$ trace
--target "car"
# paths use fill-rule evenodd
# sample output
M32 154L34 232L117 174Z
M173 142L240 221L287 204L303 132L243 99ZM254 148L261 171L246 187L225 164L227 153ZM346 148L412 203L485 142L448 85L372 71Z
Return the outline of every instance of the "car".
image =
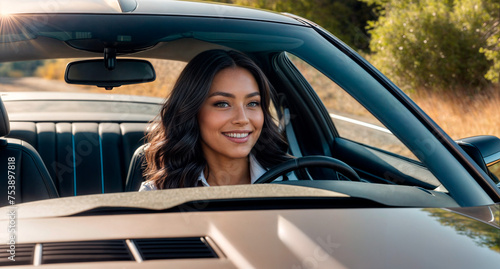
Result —
M13 90L1 93L0 112L0 245L0 266L16 268L46 267L53 268L194 268L496 268L500 263L500 189L493 169L500 160L500 140L492 136L475 136L454 141L401 90L367 61L340 40L316 24L301 17L230 5L200 2L149 0L78 0L72 1L27 0L23 1L1 1L0 61L2 65L64 62L68 66L58 74L67 81L49 82L31 77L0 79L4 88ZM277 124L286 137L292 159L267 171L255 184L170 189L141 192L144 138L154 125L168 91L165 87L174 83L179 71L197 54L212 49L234 50L247 54L261 67L277 93L272 105Z

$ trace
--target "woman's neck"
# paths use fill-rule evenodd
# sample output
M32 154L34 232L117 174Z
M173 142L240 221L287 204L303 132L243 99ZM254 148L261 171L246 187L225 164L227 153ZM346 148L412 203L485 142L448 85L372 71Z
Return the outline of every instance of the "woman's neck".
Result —
M229 185L246 184L251 184L250 173L249 158L245 157L247 158L223 160L218 159L216 160L212 159L207 161L207 167L204 172L205 178L207 179L207 183L211 186Z

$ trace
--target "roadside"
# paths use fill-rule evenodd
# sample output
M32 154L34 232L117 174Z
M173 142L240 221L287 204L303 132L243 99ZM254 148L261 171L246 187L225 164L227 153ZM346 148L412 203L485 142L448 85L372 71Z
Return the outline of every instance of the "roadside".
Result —
M68 84L64 81L53 80L49 80L37 77L24 77L20 78L0 77L0 92L16 92L37 91L76 92L82 92L87 90L83 87Z
M467 92L455 91L451 92L419 90L409 95L414 102L423 110L447 133L455 140L467 137L479 135L492 135L500 138L500 85L493 86L475 94L471 94Z

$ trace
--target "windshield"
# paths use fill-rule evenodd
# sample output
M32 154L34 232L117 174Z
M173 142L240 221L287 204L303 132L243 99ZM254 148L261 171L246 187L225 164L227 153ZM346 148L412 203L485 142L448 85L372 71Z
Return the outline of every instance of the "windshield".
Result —
M20 53L13 53L12 41L5 42L0 67L2 97L10 117L11 131L8 137L25 141L38 150L58 193L61 197L114 192L137 191L144 180L141 159L142 151L152 140L148 135L160 122L161 107L169 100L182 71L200 53L217 49L232 50L244 53L262 70L275 92L270 101L270 118L287 143L286 154L293 157L318 156L337 159L354 173L321 167L298 167L267 180L274 183L299 185L312 180L317 188L334 191L340 188L349 196L354 192L362 198L386 205L423 206L421 195L436 196L434 205L454 205L463 193L456 190L456 180L461 177L473 182L469 173L422 121L421 117L400 97L401 93L382 83L357 59L307 25L237 19L222 21L207 17L128 15L111 15L107 16L62 14L48 18L45 24L36 25L37 16L22 15L21 26L37 38L18 41ZM157 75L156 81L118 87L110 91L92 86L69 85L64 82L64 71L68 63L77 60L102 58L104 49L111 46L116 52L116 58L137 58L151 62ZM399 202L389 199L382 199L373 191L380 185L397 187L410 198ZM277 159L263 159L253 152L264 173L277 165ZM233 129L221 131L234 142L243 142L244 136ZM162 115L170 131L180 127L182 122L169 125L168 115ZM198 168L196 176L209 177L205 170ZM244 107L249 109L261 100L253 100ZM271 145L264 143L257 148L270 150ZM419 187L409 195L407 187ZM371 183L365 189L358 183ZM113 28L100 27L104 22ZM198 111L195 106L185 111ZM197 145L196 140L185 145ZM223 106L231 106L227 99ZM194 114L187 119L201 116ZM135 26L142 21L141 27Z

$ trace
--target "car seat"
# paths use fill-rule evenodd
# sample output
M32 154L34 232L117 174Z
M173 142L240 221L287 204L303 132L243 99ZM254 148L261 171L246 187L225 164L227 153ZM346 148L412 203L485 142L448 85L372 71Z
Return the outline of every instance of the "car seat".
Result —
M144 144L138 148L134 153L130 163L128 174L126 180L126 184L125 191L138 191L141 185L144 180L143 176L144 166L144 150L148 144Z
M22 140L3 137L9 134L10 130L10 124L8 115L4 105L0 97L0 191L2 199L0 199L0 206L15 205L20 203L44 199L59 197L56 187L45 166L38 152L28 143Z

